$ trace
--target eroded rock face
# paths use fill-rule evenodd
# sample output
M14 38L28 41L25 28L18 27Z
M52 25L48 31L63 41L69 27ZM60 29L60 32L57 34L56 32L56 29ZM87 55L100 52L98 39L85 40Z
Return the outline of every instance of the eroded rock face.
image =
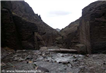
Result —
M56 39L59 35L60 36L58 32L54 29L49 26L44 22L42 20L40 16L40 15L34 13L32 9L26 2L22 1L7 1L3 2L2 0L2 7L7 8L11 10L12 14L14 14L29 22L31 22L35 24L36 24L36 25L38 29L38 34L41 35L41 36L45 43L45 45L49 46L55 44L55 37Z
M10 49L11 48L18 49L38 49L42 46L49 46L54 45L56 44L55 39L59 36L60 36L58 32L52 28L42 21L41 17L37 14L34 13L32 9L26 2L22 1L1 1L2 15L1 13L2 17L2 42L3 40L2 45L7 46L7 47L11 45ZM3 11L3 9L6 9L6 11ZM10 42L12 43L9 43Z
M23 49L35 49L33 48L38 49L39 48L38 45L39 47L38 43L36 35L35 37L35 32L38 32L38 28L37 28L36 24L29 22L26 21L20 17L13 15L13 19L16 26L16 27L18 34L19 37L22 45Z
M22 49L22 46L20 40L19 42L19 37L16 35L18 34L16 28L16 27L13 20L12 15L10 11L6 9L2 9L1 12L1 47L4 47L9 46L7 47L18 49Z
M78 41L79 38L78 37L79 35L77 30L79 25L80 17L79 19L71 23L66 27L60 31L60 32L63 37L63 47L70 48L74 48L75 44L76 44L80 41Z
M2 45L0 46L4 47L8 47L16 50L19 49L39 49L39 45L37 39L36 35L35 37L35 32L38 32L38 28L37 28L36 24L30 22L20 16L19 16L11 10L14 8L12 8L12 4L11 1L2 1L1 3L2 7L1 14L2 15L1 18L2 19L1 22L2 22L1 25L2 26L1 29L2 33L1 31L2 35L1 33L2 38L1 36L2 42L1 40ZM16 7L15 9L17 9Z
M1 15L2 20L1 27L2 25L1 29L2 33L1 31L2 35L1 33L2 37L0 38L2 39L1 43L2 45L0 46L4 47L8 47L16 50L17 49L37 49L39 48L38 46L40 45L36 44L37 42L37 39L35 35L34 36L34 32L37 32L38 31L37 26L33 23L25 21L25 20L18 16L14 15L13 15L10 13L12 12L7 9L3 9L2 8L1 13L2 17ZM34 40L35 38L36 40Z
M83 9L82 15L79 28L80 39L80 43L85 44L87 47L87 52L89 53L93 52L91 53L103 52L106 48L106 33L105 35L106 29L106 2L104 1L98 1L96 2L95 2L91 4Z
M93 3L92 3L86 7L82 10L82 17L78 20L72 23L62 30L61 31L62 36L63 34L64 40L64 47L71 48L69 47L73 48L72 47L76 49L78 49L76 45L79 44L84 44L86 48L85 49L85 53L96 53L105 52L106 48L106 32L105 34L106 30L106 2L104 1L97 1ZM84 50L83 51L84 53Z

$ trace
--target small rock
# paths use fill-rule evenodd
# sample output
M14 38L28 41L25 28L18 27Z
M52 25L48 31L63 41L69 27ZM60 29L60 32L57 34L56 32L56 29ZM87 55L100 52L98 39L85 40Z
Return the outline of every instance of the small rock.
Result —
M87 54L84 56L88 57L91 55Z
M47 51L49 49L46 47L42 47L41 46L40 51Z
M64 57L64 55L60 56L63 57Z
M20 57L15 57L14 60L17 61L23 61L26 60Z
M32 60L33 59L31 55L28 55L26 58L26 60Z
M84 69L86 67L82 66L79 66L80 69Z
M28 61L28 63L34 63L32 61Z
M64 68L65 71L67 68Z
M43 72L49 72L49 70L43 67L39 66L38 67L35 63L34 66L36 70L41 70Z
M77 62L78 60L79 59L74 59L73 62Z
M70 62L65 61L63 62L58 62L64 64L69 64Z
M106 63L103 63L103 65L106 65Z
M51 61L47 60L45 61L49 62Z
M75 56L73 56L73 58L78 58Z
M1 65L1 66L5 66L6 64L2 62Z
M43 67L38 66L34 69L40 70L44 72L49 72L49 70Z

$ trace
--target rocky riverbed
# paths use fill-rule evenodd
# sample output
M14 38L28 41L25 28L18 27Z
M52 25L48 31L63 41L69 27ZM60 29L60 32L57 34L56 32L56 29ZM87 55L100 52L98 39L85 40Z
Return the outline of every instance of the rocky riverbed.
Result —
M36 50L17 50L16 52L6 56L2 58L1 63L1 65L2 73L106 73L106 55L104 54L96 54L88 55L90 54L84 55L79 54L63 53L59 53L46 51Z

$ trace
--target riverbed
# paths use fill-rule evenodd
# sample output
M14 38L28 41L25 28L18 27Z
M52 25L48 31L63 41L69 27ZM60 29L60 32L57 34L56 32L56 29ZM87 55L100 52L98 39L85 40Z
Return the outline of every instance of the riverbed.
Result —
M15 71L13 72L9 72L12 73L18 73L18 71L23 71L20 73L106 73L106 54L90 54L92 55L88 54L84 55L79 54L65 53L51 52L47 51L33 50L17 50L16 52L6 56L3 59L2 57L1 63L2 73L10 73L6 71L10 70L8 71ZM30 71L31 71L32 69L32 72L27 72Z

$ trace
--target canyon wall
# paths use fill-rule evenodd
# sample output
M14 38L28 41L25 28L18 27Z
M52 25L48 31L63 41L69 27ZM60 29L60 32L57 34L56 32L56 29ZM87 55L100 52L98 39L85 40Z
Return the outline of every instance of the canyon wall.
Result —
M2 47L7 47L15 49L38 49L42 46L52 46L56 45L56 38L60 36L60 35L56 30L52 28L44 22L43 21L40 16L40 15L34 13L32 9L26 2L22 1L1 1L1 34L2 38L1 36L2 42L1 40Z
M82 15L79 20L77 24L76 21L72 23L66 27L61 31L62 34L65 39L66 43L65 41L65 46L63 47L73 48L73 45L71 45L75 43L74 47L75 47L74 49L76 49L76 46L77 46L77 50L80 49L78 50L83 49L78 47L82 47L83 44L84 51L82 52L89 53L96 53L105 52L106 50L106 2L104 1L97 1L95 2L94 2L90 4L83 9L82 10ZM73 38L76 38L74 39L76 41L72 42L70 41L73 41ZM74 27L75 26L77 27Z

